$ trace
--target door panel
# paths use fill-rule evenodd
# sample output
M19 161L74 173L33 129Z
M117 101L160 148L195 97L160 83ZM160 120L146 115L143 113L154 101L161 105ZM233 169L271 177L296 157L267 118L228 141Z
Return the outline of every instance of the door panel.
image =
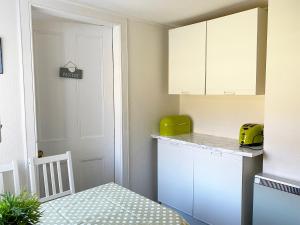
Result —
M84 70L84 79L78 82L78 88L79 98L77 103L78 121L79 130L77 142L74 148L77 152L75 161L76 167L83 176L76 182L80 191L88 187L97 186L114 180L114 151L114 125L113 94L112 35L112 30L107 28L101 28L95 29L95 26L81 25L79 30L77 25L74 29L76 52L76 61L79 67ZM89 182L86 181L86 174L91 174L98 179L89 178ZM98 74L98 76L91 76L94 74Z
M114 113L113 90L112 28L75 23L51 21L38 23L34 24L35 37L34 41L37 112L38 136L38 147L45 152L46 156L65 153L68 149L72 152L76 192L109 182L114 181ZM70 60L75 63L83 72L83 79L78 80L59 77L58 69Z
M57 74L57 67L63 59L63 36L62 34L35 32L34 35L34 42L40 47L35 49L35 54L38 62L35 66L35 71L39 75L36 80L37 92L39 93L37 96L37 110L39 114L48 114L48 116L43 118L38 124L39 134L39 140L45 142L45 141L64 140L66 139L65 109L67 103L65 96L65 82L52 74Z
M80 130L80 138L85 138L98 137L103 136L104 128L104 116L103 93L103 82L102 63L100 65L99 62L102 62L102 53L103 49L102 44L102 37L100 36L89 37L89 36L78 35L76 37L77 55L80 68L82 68L87 76L80 82L78 87L79 95L78 109L80 114L79 116ZM99 76L88 76L90 74L99 74ZM89 55L89 57L85 56Z
M79 184L83 186L79 187L83 189L86 188L91 188L100 185L102 180L103 180L105 168L104 169L103 159L101 158L96 158L94 157L90 159L83 159L79 161L79 166L77 166L81 169L77 172L79 172L79 180L82 182ZM94 174L95 177L91 180L87 174L87 170L89 174Z

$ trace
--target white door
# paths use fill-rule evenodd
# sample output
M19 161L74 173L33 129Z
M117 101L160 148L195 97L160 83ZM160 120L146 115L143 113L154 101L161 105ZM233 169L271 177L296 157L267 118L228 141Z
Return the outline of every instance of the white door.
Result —
M49 22L34 22L34 59L35 69L38 140L38 148L44 151L46 156L64 153L69 150L72 152L76 192L109 182L114 181L114 117L113 84L112 28L75 23L56 21ZM69 60L75 63L83 72L83 79L59 78L59 67L63 66Z
M189 147L182 145L166 141L158 140L158 200L163 203L174 208L190 215L192 215L193 205L193 149Z

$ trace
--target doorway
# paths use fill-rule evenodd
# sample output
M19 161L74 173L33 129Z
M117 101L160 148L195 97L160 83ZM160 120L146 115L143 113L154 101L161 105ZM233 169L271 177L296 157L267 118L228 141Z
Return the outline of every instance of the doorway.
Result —
M32 13L32 35L34 66L35 96L37 132L37 149L46 156L62 154L70 150L72 154L75 184L76 191L80 191L110 182L115 181L115 129L113 51L113 32L111 27L88 24L52 15L36 9ZM83 79L60 77L60 68L68 69L71 73L75 70L83 70Z

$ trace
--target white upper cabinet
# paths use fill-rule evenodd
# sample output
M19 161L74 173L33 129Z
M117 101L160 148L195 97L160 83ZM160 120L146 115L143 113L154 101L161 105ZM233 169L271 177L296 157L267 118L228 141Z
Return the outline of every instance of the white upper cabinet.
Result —
M214 95L259 95L264 94L265 88L265 80L267 33L267 13L266 9L257 8L215 19L208 21L177 28L169 31L169 94Z
M215 19L211 20L207 22L207 62L206 85L206 95L222 95L226 94L233 95L255 95L264 94L265 84L266 47L267 31L267 13L265 9L256 8L251 10L246 11Z
M206 42L206 22L204 22L195 24L174 29L169 31L169 94L184 94L205 95L205 84Z

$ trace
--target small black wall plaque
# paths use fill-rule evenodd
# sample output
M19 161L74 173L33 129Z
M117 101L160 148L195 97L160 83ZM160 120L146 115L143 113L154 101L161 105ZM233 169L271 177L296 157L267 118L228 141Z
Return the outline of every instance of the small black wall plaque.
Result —
M65 78L80 79L84 78L83 77L83 70L82 70L75 68L74 72L70 71L69 68L63 67L60 68L59 76Z
M0 74L3 74L3 66L2 53L2 48L1 37L0 40Z

